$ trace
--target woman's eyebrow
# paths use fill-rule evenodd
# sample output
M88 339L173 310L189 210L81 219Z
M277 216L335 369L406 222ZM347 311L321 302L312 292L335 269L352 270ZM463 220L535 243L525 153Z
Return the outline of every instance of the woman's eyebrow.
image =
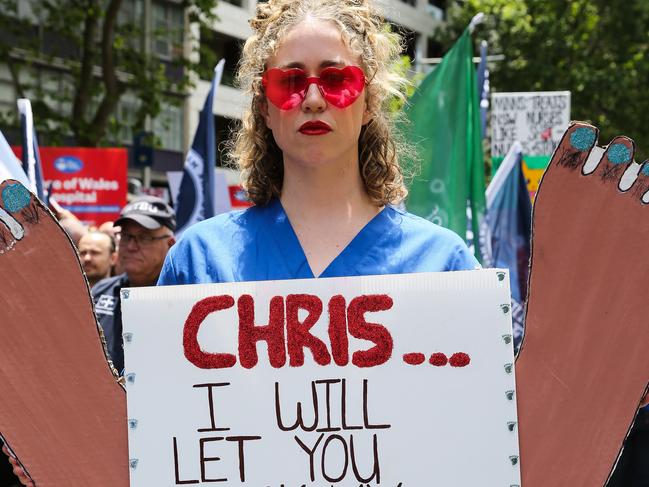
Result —
M305 65L299 62L293 62L279 66L282 69L289 69L296 68L303 69Z
M325 60L320 63L319 68L323 68L333 66L341 66L346 64L342 61L338 60ZM281 69L291 69L295 68L304 69L305 65L302 63L296 61L280 66Z

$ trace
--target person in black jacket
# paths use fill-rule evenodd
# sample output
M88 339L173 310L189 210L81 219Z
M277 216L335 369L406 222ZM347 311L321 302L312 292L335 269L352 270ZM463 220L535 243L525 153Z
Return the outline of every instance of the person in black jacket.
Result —
M616 466L611 478L605 487L649 487L649 398L645 397L642 403L645 405L639 411L634 424L625 442L623 451Z
M169 249L175 242L174 231L176 227L175 212L164 200L151 196L145 196L136 199L123 208L119 218L113 224L120 227L118 249L118 261L124 273L99 281L94 286L91 291L95 307L95 313L105 335L108 352L115 368L122 375L124 367L120 297L121 288L129 287L155 286L163 263Z

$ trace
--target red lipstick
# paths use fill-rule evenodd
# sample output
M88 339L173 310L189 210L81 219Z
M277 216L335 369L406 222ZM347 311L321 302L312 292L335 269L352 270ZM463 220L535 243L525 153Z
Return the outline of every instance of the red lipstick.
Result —
M317 121L310 121L306 122L299 128L299 132L306 135L323 135L332 131L332 128L325 122L315 120Z

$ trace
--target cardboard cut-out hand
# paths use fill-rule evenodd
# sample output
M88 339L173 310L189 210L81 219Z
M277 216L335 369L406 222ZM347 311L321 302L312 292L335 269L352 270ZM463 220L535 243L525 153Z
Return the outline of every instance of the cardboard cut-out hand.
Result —
M605 484L635 414L649 375L649 366L644 349L649 337L649 327L642 325L646 308L642 289L644 244L649 236L642 196L649 187L649 164L644 164L633 186L626 193L618 188L619 179L633 158L633 143L624 137L612 141L593 175L582 175L582 168L589 156L598 161L604 151L593 147L598 136L594 127L578 124L571 126L554 155L538 193L534 213L534 236L526 335L517 368L522 475L524 487L569 485L591 487ZM0 432L36 486L128 486L128 467L125 394L106 363L87 287L76 254L67 236L40 202L15 181L0 184L0 316Z
M27 484L30 478L36 486L128 486L127 428L125 391L118 383L106 359L88 288L75 249L65 233L42 203L16 181L4 181L0 187L0 433L14 457L15 470L21 466L28 477L21 479Z

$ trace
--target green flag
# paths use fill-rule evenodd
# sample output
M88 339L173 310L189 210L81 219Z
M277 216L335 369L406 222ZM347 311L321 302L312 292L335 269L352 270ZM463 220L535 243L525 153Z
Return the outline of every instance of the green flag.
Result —
M454 231L464 239L467 235L467 204L471 210L471 231L476 257L482 262L486 256L485 245L488 241L486 230L485 211L486 206L484 168L480 123L480 108L470 32L467 28L461 37L444 57L442 61L421 83L405 107L405 114L410 123L405 132L407 138L416 148L421 160L421 171L411 185L407 205L409 211Z

